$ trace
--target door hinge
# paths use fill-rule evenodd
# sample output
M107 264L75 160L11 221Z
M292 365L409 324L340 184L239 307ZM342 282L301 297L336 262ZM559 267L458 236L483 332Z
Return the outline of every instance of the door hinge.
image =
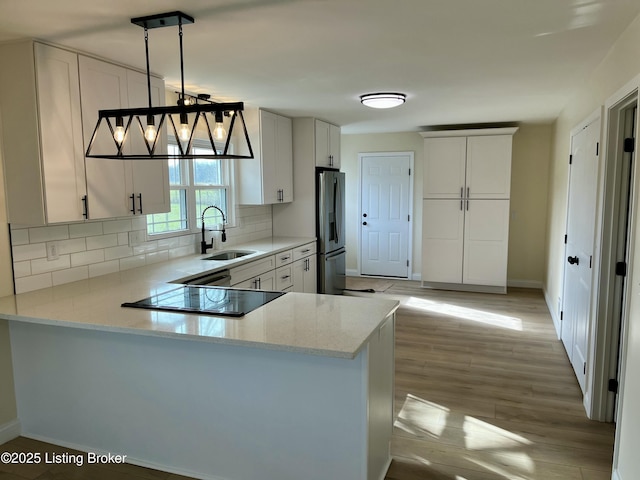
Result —
M583 365L583 374L586 375L586 362L584 362Z
M615 393L618 393L618 390L619 384L617 380L618 379L609 379L608 384L608 391Z
M408 215L408 222L410 222L410 215Z
M563 311L561 311L560 314L560 319L562 322L563 318Z
M408 173L409 176L411 176L411 168L409 168Z
M572 162L573 155L570 155L569 159L569 163L571 166Z
M617 262L616 265L615 269L615 273L616 275L625 277L626 275L627 270L626 266L626 262Z
M624 152L627 153L633 153L635 149L635 138L625 138L624 141Z
M564 236L564 244L567 244L568 237L566 233Z
M599 156L599 142L597 142L596 145L596 156Z
M409 267L409 260L406 261L406 266Z
M590 262L589 267L591 270L592 266L592 256L590 256Z

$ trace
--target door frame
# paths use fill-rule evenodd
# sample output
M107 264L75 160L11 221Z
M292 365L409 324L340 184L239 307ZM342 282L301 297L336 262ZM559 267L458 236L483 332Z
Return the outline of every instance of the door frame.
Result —
M413 280L413 230L414 220L413 205L414 201L415 155L414 151L380 151L376 152L358 152L358 220L357 243L358 250L357 257L357 275L361 276L361 246L362 225L360 217L362 210L362 189L363 161L363 157L401 156L409 156L410 165L409 198L408 205L409 209L408 244L408 258L409 262L407 280ZM367 275L368 278L376 278L376 276ZM389 277L378 277L381 278L391 278Z
M604 140L601 184L603 207L598 209L598 224L601 230L602 257L597 257L596 265L600 267L596 278L597 286L595 291L596 315L592 337L591 354L593 359L588 372L593 388L585 394L584 405L590 419L602 421L614 421L613 414L614 402L608 388L611 368L619 347L620 353L620 384L618 390L620 400L617 416L622 410L622 397L626 352L626 332L628 328L628 310L630 286L632 281L629 269L625 287L625 302L622 306L622 314L621 343L613 345L612 330L616 323L611 317L615 300L615 279L611 274L615 261L615 242L618 232L617 223L612 220L618 218L619 185L616 180L621 160L617 143L620 128L619 115L628 105L633 94L639 102L640 76L637 76L605 101L603 123ZM636 167L638 160L637 154L632 166L629 220L628 265L632 264L634 252L638 189L640 185L640 173ZM635 150L638 151L637 125L639 121L636 117L636 137ZM614 469L617 463L614 455Z

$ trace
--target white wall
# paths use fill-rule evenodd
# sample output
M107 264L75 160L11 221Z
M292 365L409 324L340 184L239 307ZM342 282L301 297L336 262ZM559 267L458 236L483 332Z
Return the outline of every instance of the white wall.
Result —
M522 125L514 136L513 151L511 197L511 216L509 242L508 279L510 285L541 288L544 277L544 267L547 214L546 204L552 133L552 125ZM342 135L341 148L342 171L346 172L347 262L347 270L356 270L358 263L357 253L359 216L358 207L358 191L359 175L358 154L368 152L415 151L414 199L413 210L414 223L413 242L413 275L417 278L421 275L422 187L424 152L423 138L416 132L405 133Z
M600 107L611 96L640 73L640 15L623 33L600 66L580 85L576 94L562 112L555 124L551 167L549 171L549 186L546 272L544 288L552 310L556 316L556 303L562 292L562 279L564 260L564 248L563 239L565 227L568 178L568 162L570 130ZM633 480L640 477L640 458L637 454L637 446L640 442L640 360L640 304L638 300L640 285L637 279L640 274L640 265L636 263L632 266L630 278L632 304L629 312L628 347L626 358L627 370L623 380L622 408L618 422L619 436L615 446L618 458L617 473L619 480ZM630 247L640 257L640 236L636 236L636 244Z
M0 320L0 432L4 425L15 420L17 416L11 356L11 350L7 322ZM0 154L0 297L13 294L13 284L9 237L9 230L7 222L3 168Z

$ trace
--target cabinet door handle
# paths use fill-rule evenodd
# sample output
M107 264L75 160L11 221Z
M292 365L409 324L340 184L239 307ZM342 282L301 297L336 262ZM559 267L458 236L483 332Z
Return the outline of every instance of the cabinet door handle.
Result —
M131 199L132 205L132 210L131 208L130 212L135 215L136 212L135 207L135 195L133 194L131 194L129 198Z
M140 193L139 195L138 193L139 205L139 210L138 210L141 215L143 213L142 202L142 193Z
M333 155L330 155L329 158L329 165L332 166L333 166Z
M310 267L309 260L310 259L305 259L304 267L304 271L309 271L309 265Z
M469 211L469 199L467 199L466 202L466 210Z
M460 190L460 198L462 199L464 196L464 187L461 187Z
M88 219L88 200L87 195L83 195L81 200L83 204L83 211L82 215L84 219Z
M470 194L470 187L467 187L467 198L469 198Z

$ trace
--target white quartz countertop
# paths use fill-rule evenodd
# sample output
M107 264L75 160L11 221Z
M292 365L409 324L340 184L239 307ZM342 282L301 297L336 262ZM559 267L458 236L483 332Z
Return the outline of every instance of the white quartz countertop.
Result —
M233 246L234 250L253 250L257 253L229 261L202 261L202 255L188 256L165 262L26 293L0 298L0 317L8 320L86 329L184 339L289 351L344 358L354 358L385 319L398 308L399 303L394 300L311 294L289 292L240 318L146 310L120 307L123 302L133 302L175 288L173 281L215 270L235 266L311 242L314 238L274 238Z

